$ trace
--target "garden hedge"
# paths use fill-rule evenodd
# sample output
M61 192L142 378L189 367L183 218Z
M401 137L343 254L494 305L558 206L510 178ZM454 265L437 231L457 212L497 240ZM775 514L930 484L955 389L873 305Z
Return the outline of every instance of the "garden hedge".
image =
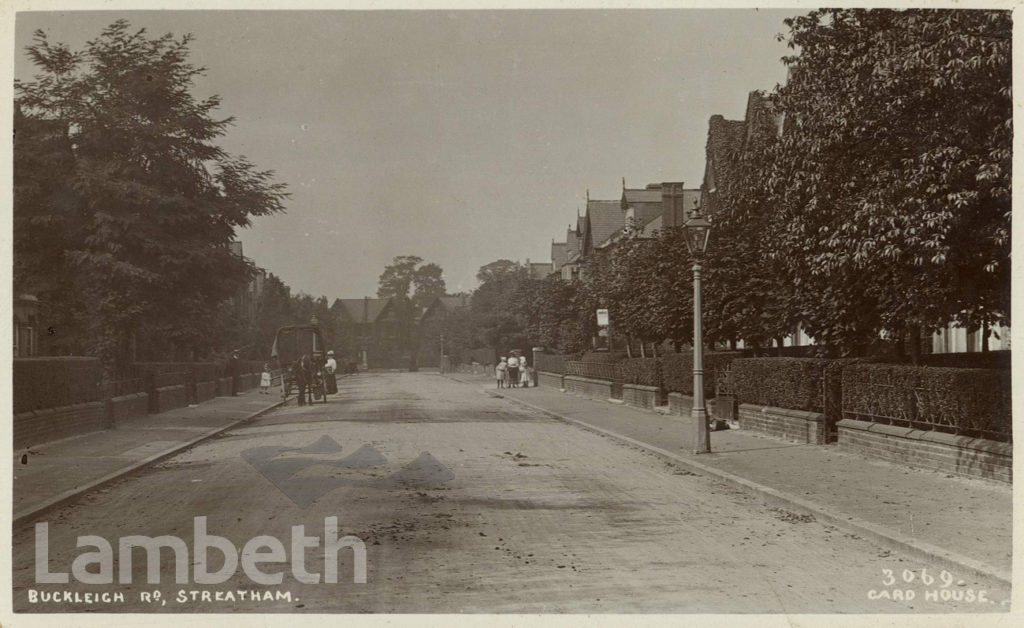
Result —
M103 391L101 385L103 371L100 361L96 358L82 357L35 357L13 359L13 396L14 414L35 410L72 405L101 400Z
M565 367L566 355L538 353L535 357L535 361L534 368L539 371L561 374L565 373Z
M824 412L823 385L824 371L830 360L815 358L777 358L743 358L732 361L732 383L738 402L797 410Z
M1011 440L1012 422L1011 371L1004 369L969 369L881 364L857 364L844 368L842 379L844 408L849 417L861 420L909 426L957 434L1007 441Z
M681 353L667 353L662 359L663 380L666 391L679 393L693 396L693 352L683 352ZM715 396L716 375L719 370L726 370L737 359L746 354L740 351L726 351L724 352L706 352L703 357L704 367L704 394L707 399Z
M628 358L627 353L620 351L590 351L584 353L574 361L578 361L592 363L617 363Z
M621 375L622 384L651 386L663 388L663 358L632 358L623 360L618 363Z

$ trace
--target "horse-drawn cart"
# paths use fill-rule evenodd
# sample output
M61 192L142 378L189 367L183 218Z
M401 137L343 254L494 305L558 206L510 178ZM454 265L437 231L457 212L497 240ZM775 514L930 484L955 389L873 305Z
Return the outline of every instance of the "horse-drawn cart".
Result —
M281 391L282 397L287 398L295 389L299 394L310 389L314 401L322 400L326 402L325 378L334 376L325 372L325 346L320 328L315 325L283 326L277 331L271 353L272 369L280 373Z

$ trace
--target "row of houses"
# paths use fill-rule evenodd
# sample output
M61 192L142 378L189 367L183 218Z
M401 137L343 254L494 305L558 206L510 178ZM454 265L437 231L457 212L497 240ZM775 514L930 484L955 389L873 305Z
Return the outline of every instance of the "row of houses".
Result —
M782 134L784 118L771 112L765 92L753 91L748 94L744 120L729 120L720 115L711 116L708 127L703 178L699 185L687 185L681 181L650 183L641 188L629 188L623 178L621 196L617 199L590 199L589 189L586 194L586 208L581 216L578 210L575 223L568 226L563 240L551 240L551 261L543 264L528 264L534 277L542 277L557 273L566 282L582 278L584 263L594 252L613 246L628 231L638 232L642 238L660 229L681 226L698 210L713 221L722 201L718 188L735 176L731 170L732 156L747 150L764 134ZM937 353L981 351L985 336L979 331L971 331L951 325L931 335L925 350ZM994 327L989 335L988 350L1005 350L1010 348L1010 330L1005 327ZM800 346L813 344L813 340L798 327L784 339L783 346Z

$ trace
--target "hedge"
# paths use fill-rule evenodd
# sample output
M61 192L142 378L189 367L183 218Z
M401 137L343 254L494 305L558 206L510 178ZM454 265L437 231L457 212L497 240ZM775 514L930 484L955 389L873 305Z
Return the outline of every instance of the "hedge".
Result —
M616 351L591 351L584 353L574 361L593 363L617 363L628 358L626 352Z
M922 365L927 366L957 368L990 369L1011 369L1011 351L1007 350L1000 351L932 354L922 356Z
M663 389L663 367L662 358L632 358L623 360L617 364L620 370L622 383L636 385L653 386Z
M1011 371L1004 369L967 369L880 364L857 364L844 368L842 380L845 416L861 420L892 424L1005 441L1012 440L1012 418Z
M797 410L824 412L823 385L824 370L830 360L815 358L783 358L743 358L732 361L733 388L738 402Z
M565 370L566 355L538 353L535 357L535 362L534 366L535 370L545 372L563 374Z
M14 414L30 411L96 401L102 399L102 389L101 385L103 370L99 359L87 357L36 357L13 359L13 396Z
M669 392L674 392L693 396L693 355L691 351L681 353L669 353L662 357L663 362L662 366L664 383L664 388ZM728 351L726 352L706 352L703 357L704 374L703 379L705 397L709 398L715 396L716 375L719 370L727 370L735 360L746 354L740 351Z

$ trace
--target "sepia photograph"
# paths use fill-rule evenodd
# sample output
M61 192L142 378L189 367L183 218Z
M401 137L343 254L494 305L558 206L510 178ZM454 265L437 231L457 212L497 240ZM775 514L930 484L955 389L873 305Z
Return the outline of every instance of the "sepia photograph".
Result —
M0 625L336 625L340 621L441 625L454 622L697 625L1014 625L1011 291L1014 2L819 7L807 4L618 6L356 5L53 3L18 1L2 7L11 139L7 160L9 375L11 473L4 483L12 536Z

